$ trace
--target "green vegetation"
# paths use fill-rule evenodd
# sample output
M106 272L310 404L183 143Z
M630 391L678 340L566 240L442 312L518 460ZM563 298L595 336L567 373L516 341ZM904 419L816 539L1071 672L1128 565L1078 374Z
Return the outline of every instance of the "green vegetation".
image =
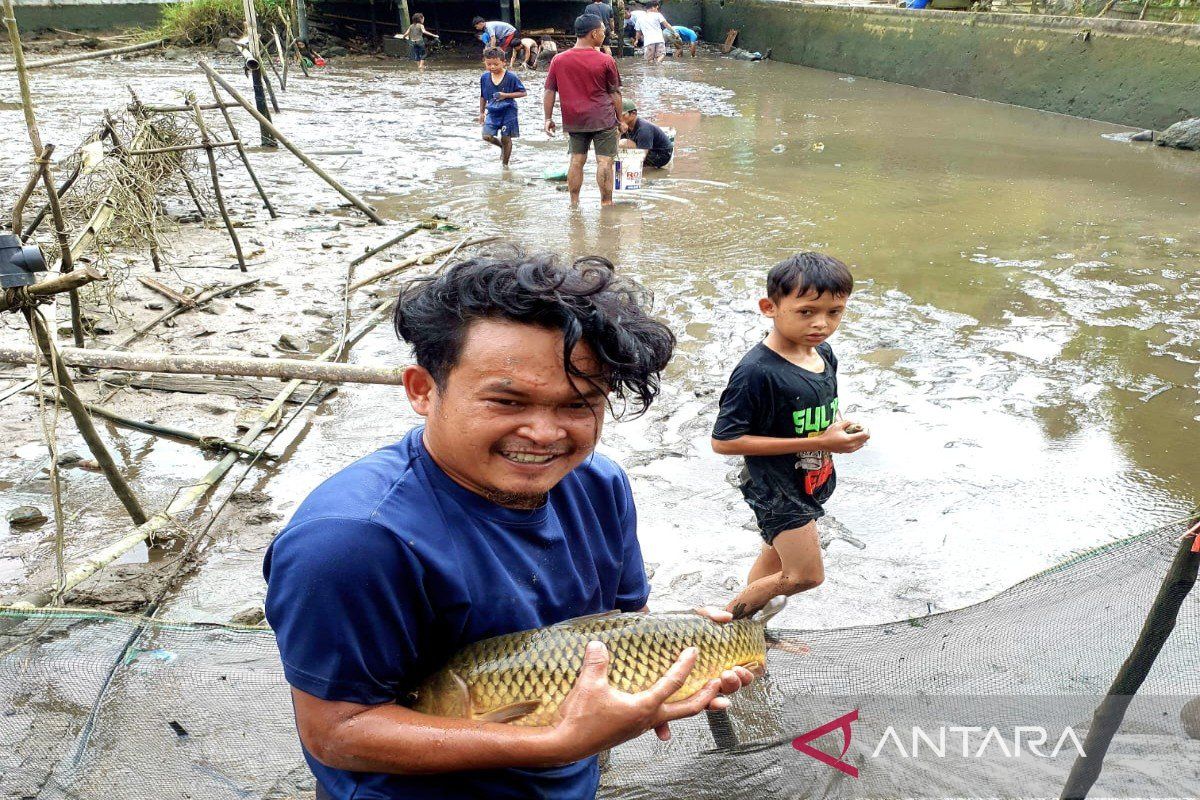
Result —
M180 45L192 45L215 44L220 38L227 37L239 38L245 29L242 0L190 0L182 3L168 4L163 7L158 36ZM287 10L287 0L254 0L259 21L278 21L277 7Z

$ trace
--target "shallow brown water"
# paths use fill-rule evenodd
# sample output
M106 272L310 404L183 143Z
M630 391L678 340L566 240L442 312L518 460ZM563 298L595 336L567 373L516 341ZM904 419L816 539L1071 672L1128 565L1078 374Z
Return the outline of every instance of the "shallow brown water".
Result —
M436 212L565 256L603 254L650 287L681 342L658 405L642 419L608 427L605 447L629 468L637 495L646 557L655 567L655 605L724 602L759 547L747 510L725 477L736 465L713 455L706 444L718 394L735 362L767 328L754 309L766 267L796 250L819 248L850 262L859 282L848 320L832 342L840 357L842 403L874 433L868 449L840 460L826 585L790 609L784 624L830 626L917 615L982 599L1077 550L1137 532L1186 512L1200 489L1196 363L1200 363L1199 157L1114 140L1118 127L785 65L708 58L651 68L627 61L621 66L645 116L678 128L678 155L670 173L649 174L649 187L603 212L589 174L579 210L540 173L565 161L565 142L540 133L540 73L524 75L532 94L521 102L523 135L507 172L474 127L476 65L433 61L425 76L397 65L341 66L318 81L298 81L284 97L281 124L305 148L358 147L365 155L321 160L395 220ZM394 389L366 387L345 390L288 444L291 460L245 485L271 491L274 510L286 516L312 486L350 460L399 437L415 419ZM261 541L246 543L232 529L174 603L176 615L220 618L261 596ZM284 193L285 215L298 215L327 194L282 153L257 156L262 174ZM161 490L195 476L197 457L130 445L130 457ZM187 63L130 62L131 82L143 97L157 98L194 77ZM123 88L92 65L78 70L71 94L97 106L123 102ZM355 360L402 361L389 331L380 327L355 350ZM320 252L297 266L332 268ZM19 131L19 115L4 111L5 128ZM387 237L367 230L354 243ZM259 222L264 237L281 224Z

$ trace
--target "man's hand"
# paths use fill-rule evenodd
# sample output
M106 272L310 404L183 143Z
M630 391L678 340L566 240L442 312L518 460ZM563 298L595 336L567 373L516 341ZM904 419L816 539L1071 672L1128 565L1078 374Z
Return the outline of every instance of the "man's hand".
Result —
M722 709L728 706L728 699L717 697L724 683L714 679L688 698L673 702L666 701L684 685L696 662L698 652L695 647L686 649L667 673L648 690L634 694L622 692L608 683L609 652L602 643L593 641L588 644L581 673L574 687L559 709L560 720L553 729L564 763L581 759L636 737L653 728L663 740L668 737L667 723L672 720L693 716L713 704Z
M729 670L724 671L720 677L721 682L720 691L721 695L731 694L751 684L756 677L756 673L744 667L736 666ZM719 624L724 624L732 621L733 617L729 611L716 607L706 606L694 609L695 613L705 617ZM709 706L709 710L721 710L729 704L727 702L719 707L713 704L724 698L717 697ZM760 665L760 671L758 675L762 674L761 670L765 669L765 665Z
M870 438L869 432L859 424L844 420L839 420L827 428L820 436L822 443L822 448L834 453L852 453L863 447ZM858 432L851 433L846 429L850 428Z
M485 112L480 112L477 116L477 123L481 125L485 122Z
M551 136L555 135L556 127L554 120L551 118L547 118L544 123L544 129L547 134Z

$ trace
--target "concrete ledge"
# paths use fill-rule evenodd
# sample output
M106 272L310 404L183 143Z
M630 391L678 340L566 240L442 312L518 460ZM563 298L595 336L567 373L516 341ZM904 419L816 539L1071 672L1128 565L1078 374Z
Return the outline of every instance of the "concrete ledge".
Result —
M779 0L703 0L705 37L719 42L728 28L739 28L738 46L753 50L772 50L772 57L781 61L1133 126L1161 129L1182 118L1200 113L1200 26L1169 23L871 7L852 7Z

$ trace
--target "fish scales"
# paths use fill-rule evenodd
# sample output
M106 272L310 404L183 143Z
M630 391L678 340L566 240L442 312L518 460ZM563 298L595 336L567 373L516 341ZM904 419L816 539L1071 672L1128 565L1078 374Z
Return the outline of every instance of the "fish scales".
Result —
M698 647L697 663L683 686L670 700L685 698L732 666L765 666L764 618L718 624L699 614L682 612L665 614L617 613L568 620L548 627L490 638L466 647L419 687L414 709L443 716L504 721L527 726L550 725L556 720L558 708L572 689L583 666L585 647L590 640L602 641L610 651L609 682L625 692L643 692L663 676L687 647Z

